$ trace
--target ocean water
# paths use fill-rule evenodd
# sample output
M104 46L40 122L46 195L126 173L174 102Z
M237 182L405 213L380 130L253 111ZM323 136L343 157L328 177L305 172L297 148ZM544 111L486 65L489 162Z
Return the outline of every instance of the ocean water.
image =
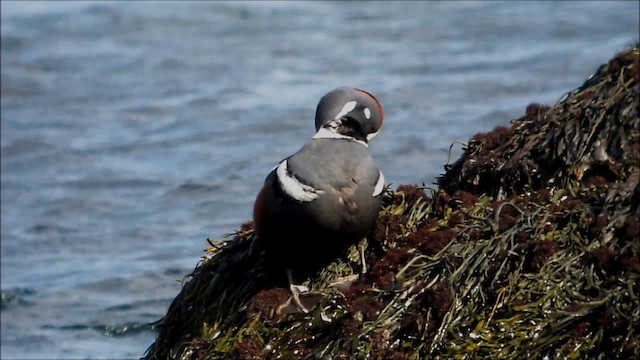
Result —
M376 95L386 110L385 126L370 148L391 186L407 183L422 183L431 186L449 159L449 145L521 116L529 102L553 104L566 92L580 85L599 65L639 38L639 2L483 2L479 1L405 2L13 2L1 1L1 359L138 359L155 338L149 323L160 318L180 289L180 281L196 266L208 237L220 239L251 218L252 202L266 174L281 159L296 151L313 133L313 114L321 95L338 86L360 86ZM455 145L451 160L460 155L460 145Z

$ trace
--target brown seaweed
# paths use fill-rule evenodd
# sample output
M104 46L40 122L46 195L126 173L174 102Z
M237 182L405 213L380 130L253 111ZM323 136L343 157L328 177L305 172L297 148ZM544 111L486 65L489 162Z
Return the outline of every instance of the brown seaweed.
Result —
M187 280L163 319L157 322L157 339L147 352L146 359L370 358L374 359L477 358L640 358L640 146L640 47L637 43L600 67L582 86L568 93L553 106L533 104L509 126L472 137L460 159L448 167L438 182L440 189L428 191L416 185L403 185L385 194L383 208L368 237L366 257L370 267L368 274L345 290L328 286L333 279L359 271L356 248L306 281L311 291L324 294L311 312L278 314L275 309L289 296L283 285L272 281L271 271L251 248L253 229L249 222L228 241L213 243Z

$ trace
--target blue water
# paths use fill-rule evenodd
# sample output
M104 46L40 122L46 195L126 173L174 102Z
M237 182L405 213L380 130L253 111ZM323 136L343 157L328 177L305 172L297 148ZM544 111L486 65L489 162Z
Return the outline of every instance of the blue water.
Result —
M519 117L530 102L555 103L563 93L579 85L616 52L638 40L639 2L350 2L188 2L13 2L1 1L1 358L138 358L155 337L148 323L161 317L180 288L180 280L196 266L208 237L221 238L251 217L252 202L267 172L282 158L297 150L313 133L313 112L320 97L329 90L344 85L365 88L378 97L386 111L385 127L370 148L392 186L404 183L433 183L447 161L449 144Z

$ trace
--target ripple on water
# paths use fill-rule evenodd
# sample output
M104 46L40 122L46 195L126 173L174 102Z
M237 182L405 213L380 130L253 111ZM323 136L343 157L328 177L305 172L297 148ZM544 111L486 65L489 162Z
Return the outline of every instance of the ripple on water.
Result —
M151 323L146 323L128 322L130 323L114 324L93 323L83 324L74 324L57 327L48 325L41 327L46 330L50 330L72 332L84 332L88 330L97 332L106 336L117 337L125 337L147 332L148 333L153 331L153 327Z
M32 306L36 305L37 293L35 289L31 288L11 288L9 289L3 289L1 293L1 310L4 311L13 307Z
M35 139L25 139L23 140L9 141L8 143L2 145L2 152L3 160L8 160L21 157L30 155L36 153L40 153L52 151L52 149L55 149L55 145L42 141Z
M164 195L171 198L180 198L185 196L190 197L196 197L202 195L210 194L210 193L219 191L223 188L221 184L205 183L187 183L179 185L178 187L176 187L168 190Z

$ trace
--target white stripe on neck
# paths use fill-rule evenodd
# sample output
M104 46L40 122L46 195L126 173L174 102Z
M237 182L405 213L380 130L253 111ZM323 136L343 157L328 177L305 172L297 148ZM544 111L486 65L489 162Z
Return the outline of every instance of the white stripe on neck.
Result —
M361 144L368 148L368 144L365 141L359 140L353 137L337 133L335 130L331 130L323 127L314 135L313 139L341 139L353 141Z

